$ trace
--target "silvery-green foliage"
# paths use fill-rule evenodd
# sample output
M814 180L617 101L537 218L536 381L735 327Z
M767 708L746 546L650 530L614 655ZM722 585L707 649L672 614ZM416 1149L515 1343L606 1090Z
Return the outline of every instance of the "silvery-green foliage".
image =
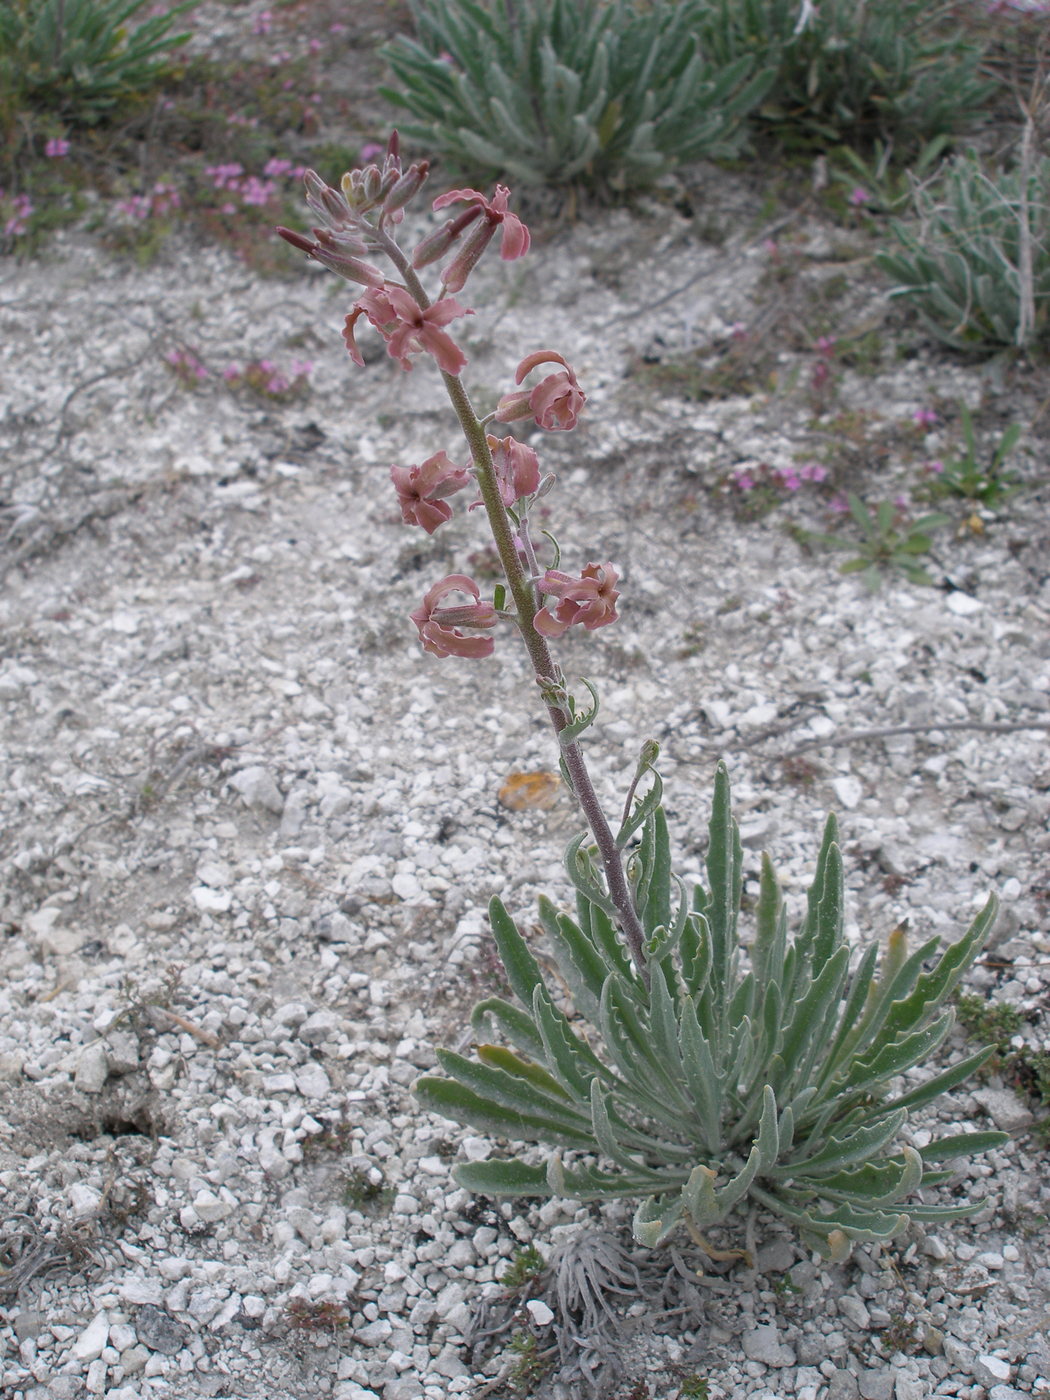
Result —
M1018 170L994 176L988 173L977 155L972 152L949 161L939 181L915 188L914 207L918 225L894 221L893 230L900 248L877 253L877 261L896 286L891 294L915 306L929 331L958 349L991 350L1005 346L1050 346L1050 156L1036 163L1025 182ZM1026 283L1030 275L1031 317L1024 315Z
M736 154L744 140L744 121L766 92L773 74L745 53L726 65L715 65L699 50L695 33L698 0L649 0L644 5L627 0L410 0L419 40L401 37L383 50L400 86L382 89L384 96L413 116L400 130L465 174L480 178L507 176L524 185L560 185L578 182L620 190L644 185L681 162Z
M760 114L788 136L793 132L821 142L872 142L876 137L891 142L899 152L960 128L995 89L980 73L981 50L968 39L949 6L924 0L825 0L811 6L800 0L704 0L699 9L699 41L710 58L726 64L747 53L761 65L775 63L777 75Z
M969 1206L908 1199L949 1176L942 1163L1001 1143L1002 1133L973 1133L945 1137L919 1150L895 1143L909 1113L965 1080L987 1057L985 1050L905 1088L894 1081L931 1057L954 1024L947 1000L984 943L997 907L993 897L961 940L939 952L936 937L909 953L903 929L894 930L883 953L871 945L853 968L844 933L843 874L834 818L828 819L804 918L792 936L772 865L764 858L753 940L745 951L736 931L742 888L742 854L724 765L716 778L706 869L708 883L689 896L672 874L659 777L623 823L618 839L623 849L641 833L629 863L634 895L647 937L647 967L635 968L616 933L611 909L581 838L569 848L568 864L578 891L576 920L541 901L540 920L576 1011L567 1015L500 900L490 906L493 931L517 1004L491 997L474 1007L475 1058L440 1050L438 1059L447 1077L425 1075L414 1088L423 1106L497 1137L554 1148L543 1164L495 1158L456 1167L456 1179L465 1188L492 1195L557 1195L583 1199L640 1198L633 1229L641 1244L656 1245L683 1223L702 1231L747 1201L761 1204L793 1224L813 1247L842 1258L853 1241L891 1238L911 1220L934 1221L963 1214Z
M156 14L146 0L16 0L0 5L0 86L31 105L43 107L73 122L94 123L121 101L142 93L158 80L170 51L188 41L189 33L170 33L174 20L195 8L198 0L188 0Z

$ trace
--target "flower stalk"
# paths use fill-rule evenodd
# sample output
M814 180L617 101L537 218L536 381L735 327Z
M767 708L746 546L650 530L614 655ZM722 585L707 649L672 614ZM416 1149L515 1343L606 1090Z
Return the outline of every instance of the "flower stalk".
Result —
M640 979L648 981L644 933L617 842L599 800L584 757L562 673L547 642L577 620L591 629L615 620L615 572L609 565L588 565L579 580L551 569L541 574L528 530L527 506L512 520L507 497L514 498L514 485L500 480L484 422L476 413L460 376L466 358L442 328L454 317L469 313L446 294L460 291L497 229L501 229L500 256L509 261L525 254L530 244L528 230L508 208L509 190L499 185L491 202L475 190L455 190L433 201L435 211L455 202L469 206L459 216L425 238L410 257L388 231L426 178L426 163L402 173L395 138L382 170L373 166L344 176L341 195L312 171L306 176L309 203L337 233L315 228L313 240L287 229L277 230L288 243L348 279L366 284L347 320L344 340L354 362L363 363L354 339L355 322L364 314L386 339L389 353L408 370L408 355L424 349L434 358L471 455L471 467L514 608L514 617L558 741L563 772L594 839L610 900ZM459 628L487 628L497 621L494 610L482 604L472 579L452 574L432 589L414 616L424 647L439 656L483 657L493 650L491 637L465 636ZM494 418L502 423L530 416L547 431L573 428L585 398L567 361L555 351L543 350L527 356L518 367L517 385L538 365L552 362L562 367L534 387L503 396ZM452 515L446 498L460 488L459 475L452 463L431 458L420 469L391 468L405 519L431 532ZM435 301L428 294L416 271L451 250L465 232L467 239L441 274L441 296ZM384 253L402 281L388 284L359 254ZM463 592L474 600L462 607L439 607L446 593ZM598 580L603 581L604 600L597 602ZM543 602L549 594L554 612Z

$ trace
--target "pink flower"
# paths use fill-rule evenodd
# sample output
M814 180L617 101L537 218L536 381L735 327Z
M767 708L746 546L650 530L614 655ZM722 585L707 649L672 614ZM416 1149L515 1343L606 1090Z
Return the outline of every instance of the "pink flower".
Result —
M850 507L848 498L843 494L839 493L828 502L828 509L835 514L845 514L849 512Z
M360 154L360 158L363 164L367 164L375 160L377 156L383 155L387 147L375 142L368 142L361 147Z
M507 422L532 416L539 426L547 430L569 430L575 427L586 398L580 389L574 371L560 354L551 350L536 351L521 361L517 369L515 380L519 385L531 370L542 363L555 362L564 366L564 370L546 377L530 391L522 391L503 396L498 403L495 415L496 421Z
M539 581L538 587L542 594L556 596L559 600L553 614L546 605L535 614L534 623L537 631L548 637L558 637L570 626L580 622L586 629L592 630L617 620L615 604L619 594L614 587L619 577L610 562L603 565L592 563L583 568L580 578L575 578L556 570L548 570Z
M506 506L511 506L518 500L538 490L540 482L539 460L533 449L511 437L500 439L487 434L487 442L491 452L501 495Z
M799 469L799 475L803 480L820 483L827 479L829 473L827 468L818 462L810 462L802 465Z
M61 158L67 155L70 149L70 143L66 140L62 138L50 138L45 145L45 155L50 158Z
M801 478L793 469L789 468L779 472L780 485L789 492L793 492L800 489L802 482Z
M417 627L423 649L439 657L457 656L479 658L493 654L494 638L465 636L459 628L492 628L498 620L494 605L480 601L480 589L470 577L453 573L434 585L426 594L420 607L409 615ZM451 592L466 593L474 599L474 603L453 607L438 607L441 600Z
M407 467L390 466L390 476L396 489L404 523L421 526L428 534L433 534L439 525L450 519L453 513L445 498L454 494L468 484L470 477L466 469L457 467L442 450L419 465Z
M739 469L733 472L732 483L734 487L743 493L748 492L754 488L755 484L755 479L745 470Z
M360 296L345 323L343 338L353 361L362 367L364 362L356 346L354 331L357 321L363 313L386 339L389 354L406 370L411 369L409 354L424 350L432 354L441 370L451 375L458 375L467 362L466 356L442 328L452 320L474 312L463 307L453 298L442 298L424 310L404 288L388 282L380 288L370 289Z
M939 475L943 473L945 469L943 462L939 460L932 460L925 463L923 467L924 472L931 475Z
M528 251L531 239L528 230L519 218L507 209L511 190L502 184L497 184L491 202L479 191L472 189L460 189L447 192L435 199L432 206L435 211L457 202L467 202L480 210L483 218L466 243L447 268L442 271L442 280L447 290L454 292L460 290L497 228L501 227L500 257L504 260L513 260L522 256Z
M926 428L935 426L939 420L938 415L935 410L927 407L919 407L913 414L913 420L918 426Z
M858 186L853 189L848 197L848 203L854 207L861 208L871 202L871 196L869 192L862 187Z

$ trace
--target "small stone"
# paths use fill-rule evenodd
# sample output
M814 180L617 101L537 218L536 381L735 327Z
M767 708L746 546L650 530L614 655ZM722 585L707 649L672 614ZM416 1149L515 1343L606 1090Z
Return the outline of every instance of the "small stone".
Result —
M90 1363L85 1380L85 1387L90 1395L101 1395L105 1389L108 1369L107 1363L101 1359L96 1359Z
M898 1372L895 1381L894 1400L925 1400L929 1393L929 1388L925 1382L917 1377L909 1376L902 1372Z
M74 1216L80 1220L90 1216L97 1211L102 1199L101 1192L83 1182L74 1182L68 1189L67 1194Z
M284 799L271 775L266 768L257 765L243 769L231 777L230 784L241 796L246 805L256 811L267 811L278 816L283 812Z
M760 1325L744 1333L741 1342L745 1356L750 1360L774 1367L783 1367L795 1365L796 1357L793 1349L780 1341L778 1331L775 1325Z
M119 1360L125 1376L135 1375L144 1368L149 1359L149 1352L143 1345L135 1345L122 1352Z
M840 1314L855 1327L862 1330L868 1329L871 1324L870 1315L866 1304L860 1299L849 1294L846 1294L838 1300L838 1309Z
M262 1087L265 1093L269 1095L295 1092L296 1088L295 1078L289 1073L275 1073L262 1076Z
M999 1384L991 1387L987 1394L987 1400L1026 1400L1026 1393L1022 1392L1011 1385Z
M73 1345L72 1354L77 1360L90 1362L98 1358L107 1344L109 1335L109 1321L105 1312L99 1312L80 1335Z
M216 890L204 884L191 890L191 897L195 905L201 912L210 913L225 913L230 909L232 902L232 896L229 890Z
M192 1205L194 1211L199 1219L207 1223L213 1223L223 1219L231 1214L233 1207L230 1203L218 1197L213 1193L207 1190L203 1190L195 1196Z
M38 1311L27 1308L15 1313L12 1324L16 1339L20 1342L37 1338L43 1326L43 1315Z
M544 1302L538 1299L526 1301L525 1307L529 1314L534 1325L541 1327L548 1326L553 1320L555 1315L552 1309Z
M100 1093L109 1075L109 1065L105 1047L99 1042L87 1047L80 1057L74 1077L74 1085L81 1092L87 1094L96 1094Z
M975 1357L973 1365L975 1378L981 1383L987 1385L1009 1382L1012 1369L1008 1362L994 1355L984 1354Z
M851 810L859 804L863 794L863 788L860 782L855 776L845 775L832 780L831 786L836 798L843 808Z
M922 1251L927 1257L937 1261L942 1261L948 1258L949 1250L939 1237L932 1235L923 1240Z
M827 1400L855 1400L859 1393L857 1378L848 1370L844 1368L838 1368L831 1375L828 1386Z
M880 1370L868 1369L861 1371L858 1380L858 1390L863 1400L892 1400L895 1386L895 1374L890 1368Z
M367 1346L377 1346L389 1338L393 1330L390 1322L385 1319L381 1318L362 1327L356 1331L355 1338Z
M163 1355L175 1355L184 1347L189 1336L189 1330L160 1308L148 1305L140 1309L135 1320L135 1327L140 1343L152 1350Z
M137 1034L125 1031L111 1031L106 1040L107 1059L110 1073L116 1076L122 1076L133 1072L139 1067L140 1053L140 1044Z
M1034 1116L1020 1099L1011 1090L989 1087L973 1090L972 1097L988 1114L997 1128L1006 1132L1014 1132L1026 1127L1033 1122Z
M306 1044L313 1046L335 1037L340 1033L342 1024L340 1018L335 1014L326 1010L320 1010L310 1015L299 1027L298 1038Z
M948 593L945 602L946 607L954 614L958 616L969 616L981 610L984 606L980 599L957 590Z
M310 1062L295 1072L294 1079L296 1089L304 1097L310 1099L325 1099L331 1091L331 1084L327 1073L319 1063Z
M86 933L64 927L60 922L62 910L55 906L45 906L25 916L25 925L43 953L65 958L77 952L86 940Z

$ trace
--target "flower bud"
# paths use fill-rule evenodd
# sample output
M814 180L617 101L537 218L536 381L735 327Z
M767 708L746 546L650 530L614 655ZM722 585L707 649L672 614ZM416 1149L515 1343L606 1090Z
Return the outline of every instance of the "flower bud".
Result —
M430 163L424 160L413 165L395 181L386 196L383 206L384 213L388 215L403 208L418 192L427 178Z
M417 269L429 265L443 256L464 230L480 216L481 210L479 206L472 206L423 238L417 246L413 254L412 266Z
M486 219L477 224L454 259L440 274L446 291L454 293L460 291L495 233L496 226Z
M351 219L351 210L347 202L313 170L308 170L303 177L307 190L306 203L327 223L335 227L342 227Z

